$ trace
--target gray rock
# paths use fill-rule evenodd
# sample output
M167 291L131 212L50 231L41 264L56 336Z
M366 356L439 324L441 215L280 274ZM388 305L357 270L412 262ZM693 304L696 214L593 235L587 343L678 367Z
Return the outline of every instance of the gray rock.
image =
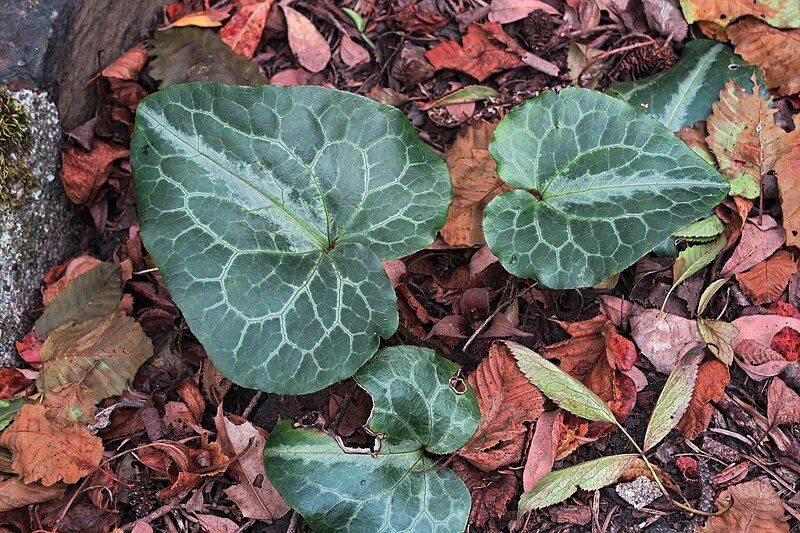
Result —
M0 0L0 83L13 88L36 88L48 90L56 99L64 130L68 131L86 121L94 111L98 96L95 84L86 85L101 67L105 67L147 35L155 26L156 19L161 10L163 0L25 0Z
M64 258L72 237L69 224L73 209L63 192L57 176L60 150L59 143L61 133L56 107L46 93L21 90L11 94L25 107L30 118L29 131L29 153L22 158L34 179L24 192L25 201L18 203L0 202L0 366L13 365L17 360L15 341L29 330L32 323L29 311L40 305L39 289L43 276L50 267Z
M640 476L630 482L618 484L615 489L619 496L622 498L636 509L641 509L660 497L662 493L656 482L644 476Z

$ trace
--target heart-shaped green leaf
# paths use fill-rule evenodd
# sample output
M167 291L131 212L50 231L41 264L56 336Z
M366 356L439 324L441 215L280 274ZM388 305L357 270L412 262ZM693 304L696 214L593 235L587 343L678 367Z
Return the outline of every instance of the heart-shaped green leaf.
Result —
M378 349L379 339L393 334L398 322L395 294L379 260L405 256L427 246L445 221L451 192L446 164L418 139L401 111L353 94L316 87L231 87L208 82L173 86L147 97L138 107L132 154L143 240L188 324L221 371L239 385L274 392L296 394L312 392L351 375Z
M715 41L699 39L687 43L680 61L669 70L639 81L618 83L610 87L608 93L636 106L641 106L672 131L677 131L686 126L694 125L697 121L706 119L712 112L712 104L719 99L719 94L728 80L732 78L736 79L739 85L751 91L753 85L749 78L759 70L736 55L728 46Z
M490 149L501 180L518 189L496 197L485 209L484 228L487 244L509 272L521 277L535 278L550 288L571 288L592 286L629 266L675 232L705 214L722 200L729 189L729 183L724 177L650 115L615 98L591 90L571 88L556 93L547 92L511 111L497 126Z
M355 380L372 395L374 406L369 423L371 431L384 435L378 454L344 452L330 435L314 428L294 428L291 422L283 421L272 431L265 447L264 458L267 475L286 502L300 513L315 531L367 531L371 532L418 531L464 531L470 508L470 495L463 482L449 469L439 470L424 453L449 454L464 445L476 429L480 415L474 391L467 386L466 392L454 390L449 381L458 371L457 365L438 356L432 350L411 346L398 346L381 350L356 373Z

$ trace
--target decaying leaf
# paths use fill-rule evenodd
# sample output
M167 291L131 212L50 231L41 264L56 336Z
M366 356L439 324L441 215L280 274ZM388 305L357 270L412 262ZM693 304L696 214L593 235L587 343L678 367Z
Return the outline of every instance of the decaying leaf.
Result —
M734 338L738 335L738 329L734 325L724 321L700 318L697 318L697 325L700 335L710 351L721 361L728 365L733 364L734 352L731 343Z
M204 435L200 440L200 445L197 449L175 441L159 440L151 443L137 453L138 459L147 466L170 481L170 485L156 493L157 498L167 498L175 496L195 487L201 482L203 477L213 476L224 472L229 464L229 457L223 453L219 442L209 442Z
M86 427L78 425L68 427L50 422L45 415L45 405L28 403L22 408L15 418L13 423L0 435L0 445L10 449L13 455L12 464L13 470L21 475L24 482L32 483L40 480L45 487L50 486L62 480L66 483L73 483L92 472L99 465L103 452L103 445L101 439L90 434Z
M43 502L63 498L67 487L64 483L57 483L47 486L37 483L25 484L19 476L12 476L5 479L0 480L0 512L5 512L16 508L25 507Z
M738 531L780 533L789 533L789 526L784 519L783 503L778 495L768 482L758 479L730 487L721 493L717 499L717 508L731 507L726 512L718 516L710 517L704 527L696 529L700 533L728 533Z
M509 50L520 46L508 36L499 24L498 23L471 24L462 38L462 46L453 41L442 42L424 55L437 70L446 69L460 71L482 81L494 73L524 65L520 55Z
M786 237L786 232L770 215L763 215L760 225L758 220L750 220L745 223L742 233L741 239L734 252L722 268L721 275L726 276L743 272L762 262L769 257L784 244Z
M481 412L481 419L476 431L470 439L457 453L482 470L490 471L519 461L527 429L524 424L535 421L543 411L544 398L540 391L532 385L521 371L505 345L497 343L490 348L489 355L478 366L474 373L469 376L469 382L475 391Z
M783 381L778 378L774 378L770 384L767 395L767 418L770 425L787 424L795 424L800 423L800 396L786 385Z
M147 53L145 47L140 44L129 50L101 71L102 77L124 80L137 80L142 69L147 61Z
M786 231L786 243L790 246L800 246L800 142L791 151L784 155L775 163L774 170L777 178L783 218L783 226Z
M606 343L603 333L607 320L604 316L600 315L589 320L569 323L565 322L557 322L565 330L570 338L546 346L542 351L547 358L558 359L560 368L578 379L583 379L605 353Z
M562 427L564 410L555 410L543 414L537 419L535 431L532 436L523 472L523 487L525 491L531 490L542 477L551 471L555 460L559 437L558 427Z
M686 353L678 363L668 377L655 405L648 424L644 441L643 450L647 451L660 442L678 423L684 414L690 402L697 377L699 364L703 357L703 349L695 348Z
M780 27L800 27L800 6L793 0L754 0L750 1L734 0L680 0L684 15L689 23L697 21L710 21L721 26L726 26L741 17L752 16L763 20L773 26Z
M710 359L699 366L693 394L686 410L676 427L681 430L685 438L692 439L706 429L711 419L714 409L711 403L720 400L730 379L730 375L727 365L716 359Z
M266 0L243 5L239 7L231 19L219 32L220 38L235 52L249 58L253 57L260 41L273 0Z
M559 16L560 12L550 5L541 0L493 0L489 7L489 13L488 17L491 22L506 24L526 18L531 13L536 10L539 10L549 14Z
M115 161L129 156L130 152L127 148L106 142L95 138L90 151L86 152L79 146L71 147L64 151L61 178L65 193L72 202L81 205L89 204L95 197L101 186L106 183Z
M370 54L365 48L354 41L348 35L343 35L340 42L339 49L340 56L342 60L347 66L352 68L368 62L370 61Z
M642 309L635 312L630 321L631 325L631 335L642 353L653 365L657 371L666 374L670 374L680 356L693 347L703 342L699 332L694 321L654 309Z
M230 8L225 9L210 9L188 14L173 22L169 27L182 27L193 26L203 28L209 28L221 26L223 21L228 17L228 12Z
M472 506L470 511L469 524L479 527L483 527L493 520L500 520L506 516L509 503L517 497L519 484L517 477L512 474L498 473L485 473L464 460L456 458L453 463L453 471L463 480L471 494Z
M325 39L308 18L289 6L282 3L280 5L286 19L287 30L289 45L299 64L311 72L320 72L326 67L331 57L330 47Z
M453 186L453 199L449 208L447 221L440 232L446 243L455 246L464 245L468 246L485 244L482 228L483 209L497 195L508 190L508 186L498 178L495 170L496 164L489 154L488 150L495 124L482 121L478 121L462 129L452 146L446 150L445 155Z
M749 270L735 274L736 278L742 288L756 305L760 305L777 300L786 288L791 277L797 270L797 265L791 253L786 250L779 250L765 261L756 265Z
M600 458L550 473L541 478L533 489L524 493L520 499L518 514L521 516L532 510L546 507L563 501L575 493L578 488L585 490L596 490L613 483L619 478L622 473L632 466L639 456L632 455L616 455Z
M790 95L800 92L800 29L781 30L754 19L745 19L727 28L727 35L735 47L735 52L751 63L759 66L770 89L775 89L780 95Z
M789 327L784 327L775 334L770 344L770 348L778 352L791 362L797 361L800 357L800 331Z
M595 58L603 53L603 50L579 43L571 43L568 51L567 62L570 78L572 82L581 86L591 88L595 88L600 78L605 72L603 60L597 60L590 64Z
M682 14L677 0L643 0L644 11L647 21L649 27L664 36L679 42L684 40L688 32L688 26Z

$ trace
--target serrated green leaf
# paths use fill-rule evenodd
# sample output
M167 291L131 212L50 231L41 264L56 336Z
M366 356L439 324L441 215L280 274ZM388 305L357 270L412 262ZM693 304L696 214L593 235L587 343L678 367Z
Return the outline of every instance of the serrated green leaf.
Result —
M352 9L345 7L341 7L342 11L351 19L359 32L363 34L366 28L366 24L362 16Z
M116 309L122 296L121 273L119 265L108 263L101 263L71 281L46 308L35 324L36 338L44 339L55 329L60 326L77 324L85 320L106 316Z
M713 261L715 257L724 250L727 240L724 236L720 236L713 242L706 244L699 244L691 246L680 252L673 266L673 284L670 292L681 283L704 268Z
M669 70L639 81L618 83L611 86L608 93L633 105L642 107L659 120L672 131L677 131L686 126L691 126L700 120L705 120L712 111L712 105L717 99L725 83L731 78L736 79L740 85L750 90L753 86L750 77L759 71L734 54L728 46L715 41L699 39L687 43L680 61Z
M532 510L544 508L566 500L580 488L587 491L596 490L616 482L619 477L634 464L639 456L632 454L625 454L600 458L546 474L537 483L533 489L522 494L519 504L518 515L521 516Z
M450 94L444 96L435 101L427 107L428 109L441 107L453 104L474 102L494 98L500 97L500 93L490 87L475 85L459 89Z
M631 265L674 232L707 213L723 199L729 188L727 180L648 114L614 98L586 89L568 88L557 93L547 92L513 110L498 124L490 150L501 180L518 189L496 197L485 209L484 228L488 245L509 272L520 277L536 278L549 288L574 288L591 286Z
M698 302L697 315L702 315L706 309L708 304L713 297L719 290L730 278L723 278L714 281L704 290L700 297Z
M734 351L731 343L739 332L738 328L732 324L723 321L699 318L697 320L698 330L702 339L707 345L709 350L721 361L727 365L732 365L734 358Z
M4 400L0 400L0 432L4 429L12 422L14 417L24 404L26 400L25 398L16 398L18 399Z
M143 240L188 324L221 372L240 385L272 392L295 394L310 393L351 375L378 349L379 341L395 332L398 321L395 293L380 260L403 257L428 246L446 219L451 190L447 165L419 140L402 111L356 95L317 87L231 87L215 84L187 84L160 91L143 100L138 108L131 158L135 178Z
M576 415L588 420L609 422L618 426L616 418L603 400L579 381L529 348L513 342L507 341L505 343L517 361L519 368L532 384L539 388L543 394L549 398L562 408Z
M734 196L738 196L747 199L756 199L760 194L760 189L759 184L755 182L753 178L746 173L742 173L737 177L730 180L731 188L729 195Z
M723 232L725 228L724 224L718 216L714 215L709 217L695 222L683 228L675 233L673 237L689 241L705 241L712 240Z
M647 451L660 442L677 425L687 408L692 396L699 366L704 356L703 348L691 350L680 359L668 377L655 405L648 424L645 436L643 450Z
M159 81L162 89L175 84L197 81L207 81L254 86L268 83L267 78L260 73L258 63L236 53L221 40L218 33L210 29L189 27L179 27L156 32L149 55L154 58L150 64L150 76Z
M450 454L465 444L477 427L480 415L474 391L469 387L464 395L454 391L448 382L458 370L457 365L422 347L398 346L380 350L355 376L356 381L372 395L374 406L368 425L373 432L386 435L376 456L344 452L331 437L318 429L293 427L290 421L283 421L272 431L266 444L264 458L267 475L287 503L299 512L316 532L343 531L388 532L401 531L464 531L470 508L470 495L463 482L450 469L438 470L423 453Z

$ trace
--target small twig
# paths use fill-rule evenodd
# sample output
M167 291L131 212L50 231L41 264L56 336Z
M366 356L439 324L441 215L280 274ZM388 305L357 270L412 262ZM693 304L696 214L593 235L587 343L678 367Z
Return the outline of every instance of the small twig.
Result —
M180 498L175 497L168 503L145 516L137 520L147 523L150 523L160 518L169 513L180 505ZM126 524L122 529L125 532L129 532L134 528L136 521Z
M619 53L626 52L631 50L654 45L658 42L649 37L649 41L637 43L610 50L597 55L588 61L581 71L576 79L580 87L584 74L593 66L600 61L606 58Z
M348 389L342 402L337 409L333 420L329 429L330 433L336 433L346 411L353 400L357 389L357 384L354 380Z
M258 391L253 397L247 406L242 413L242 418L247 419L258 403L262 396L262 391Z
M291 517L289 524L287 528L286 533L296 533L299 523L299 514L295 511L293 511Z
M481 325L474 331L461 350L465 352L471 344L494 318L499 313L530 288L526 287L518 292L512 297L501 303L491 315L487 317Z

